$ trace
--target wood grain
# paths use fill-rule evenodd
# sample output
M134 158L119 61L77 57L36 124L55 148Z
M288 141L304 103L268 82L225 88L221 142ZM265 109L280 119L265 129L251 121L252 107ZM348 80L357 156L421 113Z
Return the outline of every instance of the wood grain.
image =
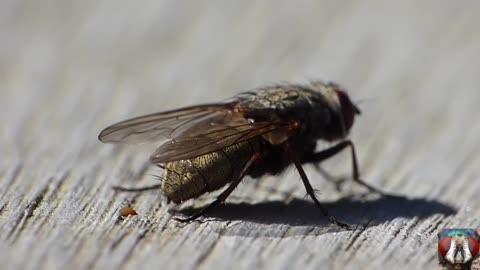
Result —
M480 38L478 34L480 2L476 1L249 1L70 1L50 0L46 1L1 1L0 6L0 259L2 269L404 269L440 269L436 256L436 233L443 227L479 227L480 129L480 72ZM111 123L134 116L204 102L222 100L240 91L277 81L305 82L310 79L332 80L346 87L364 112L353 127L351 138L356 144L363 178L369 183L400 196L394 199L365 195L365 190L347 180L339 192L312 167L306 168L321 201L340 219L353 224L369 224L366 229L344 231L328 224L305 194L297 173L292 169L280 176L245 180L226 203L198 222L182 224L172 220L172 207L155 191L138 194L114 193L112 185L138 186L158 183L152 175L160 172L148 164L148 156L156 146L116 146L100 144L97 139L98 132ZM323 168L337 177L349 177L350 158L347 152L323 164ZM186 211L206 205L216 194L211 194L181 206L177 211ZM131 205L139 214L119 220L119 209Z

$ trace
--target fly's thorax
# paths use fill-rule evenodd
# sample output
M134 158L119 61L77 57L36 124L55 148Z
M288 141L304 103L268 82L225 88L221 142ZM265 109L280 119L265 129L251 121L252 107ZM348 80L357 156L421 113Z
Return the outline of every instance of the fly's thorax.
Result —
M250 109L256 111L258 117L262 117L262 114L266 112L281 111L288 107L290 107L298 101L300 95L298 86L292 85L284 86L278 85L271 86L259 88L254 91L250 91L242 93L237 96L241 101L239 104L240 107L245 107ZM270 115L263 115L263 117L268 118Z
M277 119L298 122L301 128L299 131L300 137L304 137L309 140L323 139L329 141L337 140L347 136L352 125L355 114L359 113L358 109L353 105L348 96L339 85L332 83L326 83L319 81L314 81L307 85L280 85L258 89L256 93L251 93L244 106L255 108L254 114L246 116L260 121L277 120ZM279 134L268 134L266 139L274 143L283 141Z
M243 167L254 152L250 142L242 142L218 151L199 156L193 159L176 161L166 163L163 176L161 190L164 195L175 203L180 203L186 200L197 197L207 192L217 190L238 177Z

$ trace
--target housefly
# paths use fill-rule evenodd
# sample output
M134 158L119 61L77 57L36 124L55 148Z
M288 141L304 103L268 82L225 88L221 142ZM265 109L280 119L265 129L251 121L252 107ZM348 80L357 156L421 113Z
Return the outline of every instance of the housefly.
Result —
M224 102L192 106L174 110L146 115L120 122L106 128L100 133L99 140L108 143L132 143L153 142L159 145L150 158L151 162L163 168L162 184L149 187L136 189L116 188L125 191L139 191L157 188L170 200L178 204L229 184L227 188L211 203L196 213L187 218L178 220L187 222L196 219L217 205L225 201L246 175L256 178L266 174L276 175L292 164L296 167L308 194L322 213L331 222L347 229L349 225L338 220L319 202L304 170L302 164L310 163L317 164L333 156L346 148L350 148L353 162L353 180L374 192L380 192L360 179L354 145L351 140L345 139L360 111L341 87L337 84L314 81L307 84L280 84L259 88L239 94ZM330 148L320 151L315 151L318 140L337 143Z

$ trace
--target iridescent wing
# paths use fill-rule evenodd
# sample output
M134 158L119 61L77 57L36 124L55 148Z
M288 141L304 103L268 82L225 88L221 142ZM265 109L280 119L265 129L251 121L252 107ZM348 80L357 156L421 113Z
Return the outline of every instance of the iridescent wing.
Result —
M162 143L150 158L152 162L159 163L192 158L222 149L237 143L243 142L258 136L277 131L288 130L289 124L278 120L261 121L257 122L244 116L248 109L235 107L236 102L230 103L201 105L143 116L120 122L104 129L98 137L102 142L125 143L158 142Z

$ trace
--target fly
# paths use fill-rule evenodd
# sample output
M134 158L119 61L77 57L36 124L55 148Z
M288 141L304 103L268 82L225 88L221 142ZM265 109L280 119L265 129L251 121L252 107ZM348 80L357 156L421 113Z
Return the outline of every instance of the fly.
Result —
M344 90L338 84L315 81L305 85L295 84L280 84L264 87L238 94L228 101L187 107L138 117L117 123L104 129L99 136L100 141L108 143L132 143L153 142L160 145L150 158L151 162L163 168L162 183L151 187L135 189L116 188L125 191L139 191L157 188L170 200L178 204L229 184L227 188L211 203L196 213L187 218L178 220L187 222L196 219L217 205L225 201L246 175L256 178L266 174L276 175L292 164L296 167L308 194L322 213L332 223L348 229L349 225L336 219L318 200L302 165L309 163L318 164L347 148L351 149L353 168L353 180L372 191L382 193L360 179L354 144L346 138L360 110L350 99ZM337 143L330 148L320 151L314 151L318 140Z

